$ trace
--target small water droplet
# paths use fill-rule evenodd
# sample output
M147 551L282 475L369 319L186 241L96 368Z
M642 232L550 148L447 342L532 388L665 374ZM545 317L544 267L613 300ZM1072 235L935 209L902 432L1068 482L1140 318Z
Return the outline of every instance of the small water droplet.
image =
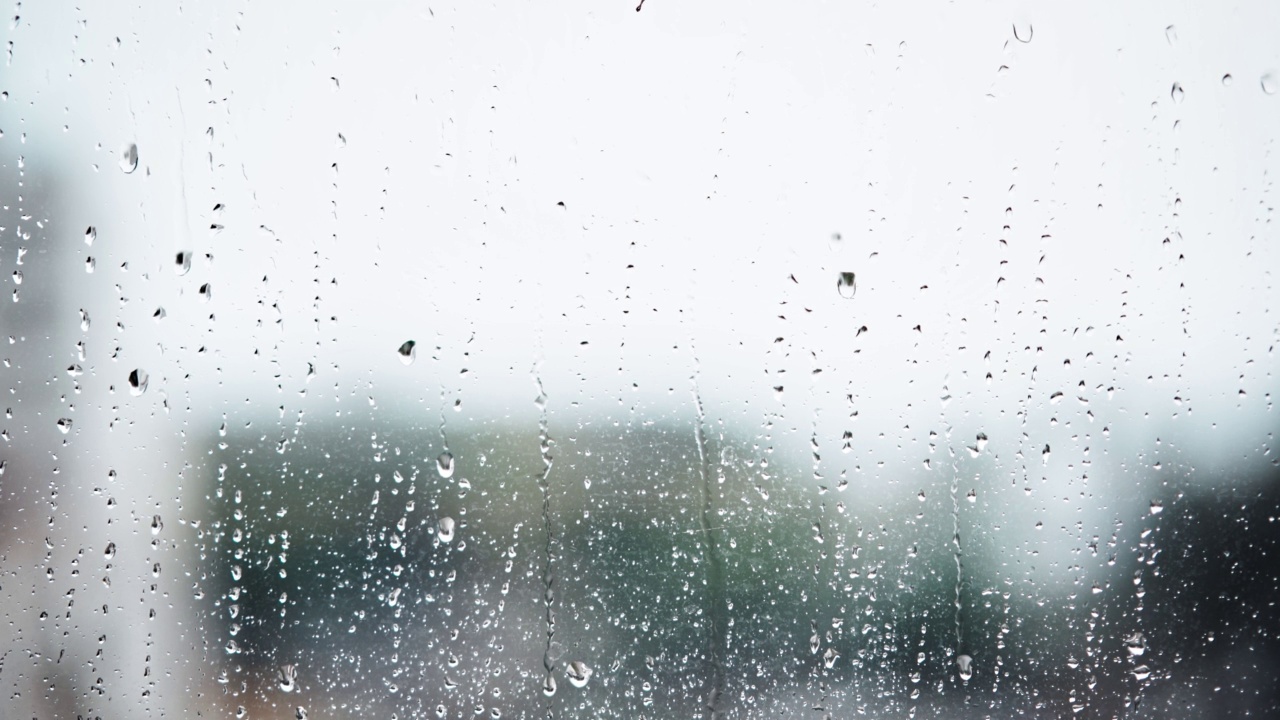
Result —
M129 143L122 148L119 160L119 166L122 171L127 174L131 174L137 169L138 163L138 149L136 143Z
M1166 39L1171 46L1176 44L1178 39L1176 27L1174 25L1170 25L1165 28Z
M446 479L451 478L454 473L455 464L453 455L448 451L443 451L437 458L436 464L438 473L440 477Z
M297 667L291 664L281 665L277 672L277 679L280 690L287 692L293 692L296 688Z
M57 421L57 428L64 434L69 433L73 426L73 419L63 417Z
M398 348L397 352L401 360L404 365L409 365L414 361L416 354L415 347L417 343L413 340L407 340Z
M149 375L143 370L139 368L129 372L128 379L131 394L135 396L140 396L147 390L149 379Z
M154 535L158 535L163 529L164 525L160 515L157 514L153 516L151 524L151 533Z
M1183 101L1185 93L1180 83L1174 82L1171 88L1170 94L1172 99L1175 104L1179 104Z
M1013 33L1016 40L1024 44L1029 44L1032 40L1034 32L1033 26L1029 23L1019 23L1015 22L1013 25Z
M175 264L176 262L175 269L178 275L181 276L187 274L191 267L191 253L187 251L179 251L176 255Z
M837 286L840 296L846 299L853 299L856 293L856 280L855 273L851 272L840 272L838 276Z
M108 542L108 543L104 551L104 559L110 560L114 558L116 554L116 544L113 542Z
M967 493L966 498L967 500L972 503L976 502L977 495L976 490L972 489Z
M577 688L581 688L587 685L589 680L593 673L592 669L583 662L575 660L569 663L566 673L572 685Z
M449 543L454 540L456 524L453 518L446 516L439 519L437 535L441 543Z
M1233 76L1229 73L1222 75L1221 81L1224 86L1230 86L1233 81Z
M297 706L295 712L295 716L296 720L307 720L308 714L305 708L301 706Z
M211 300L212 294L211 286L208 282L200 286L198 292L202 299L207 302Z
M1275 76L1271 73L1267 73L1262 76L1260 80L1260 86L1264 93L1268 95L1274 95L1277 91L1278 82Z
M340 149L346 147L347 141L343 133L338 133L337 136L335 146Z
M91 246L96 239L97 235L96 227L90 225L85 232L84 238L85 244Z
M961 680L967 683L973 674L972 663L972 658L968 655L963 654L956 657L956 662Z
M1163 510L1163 506L1162 501L1158 500L1151 500L1149 507L1149 514L1154 515L1160 514Z

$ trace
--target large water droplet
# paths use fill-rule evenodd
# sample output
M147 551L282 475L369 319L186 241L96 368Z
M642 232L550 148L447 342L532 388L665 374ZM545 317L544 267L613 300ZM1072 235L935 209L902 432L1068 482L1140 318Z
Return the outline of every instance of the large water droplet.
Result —
M840 272L838 276L837 286L840 296L846 299L853 299L856 293L856 282L855 273L851 272Z
M149 375L143 370L139 368L129 372L128 379L131 394L135 396L141 396L148 388Z
M90 245L91 246L96 239L97 235L96 227L90 225L85 232L84 240L86 245Z
M453 518L446 516L439 519L437 536L442 543L450 543L454 539L456 524Z
M119 161L119 166L122 171L127 174L133 173L137 169L138 163L138 149L136 143L129 143L122 148Z
M160 515L157 514L153 516L151 524L151 533L154 535L158 535L163 529L164 525Z
M296 688L297 667L291 664L281 665L277 672L277 679L280 690L287 692L293 692Z
M1149 513L1152 515L1160 514L1163 510L1163 503L1159 500L1151 500L1149 507Z
M445 451L438 456L436 464L438 473L441 478L448 479L454 474L454 457L449 451Z
M1136 632L1126 638L1124 642L1130 656L1136 657L1144 654L1146 640L1143 632Z
M963 654L956 657L956 662L960 677L962 681L966 682L973 676L972 662L972 658L968 655Z
M833 648L828 648L823 655L824 666L829 669L834 666L840 654Z
M1143 681L1150 677L1151 671L1149 667L1145 665L1141 665L1132 669L1132 673L1135 678L1140 681Z
M555 695L557 688L557 684L554 678L550 673L545 678L542 690L544 695L548 697L551 697Z
M572 685L577 688L581 688L587 685L589 680L593 673L592 669L583 662L575 660L569 663L566 673Z
M63 417L57 421L57 428L64 434L66 434L70 432L73 426L73 419Z
M407 340L398 348L397 352L403 364L408 365L413 362L416 354L415 351L416 342L413 340Z
M175 269L178 275L184 275L191 269L191 253L186 251L180 251L176 254L175 265Z

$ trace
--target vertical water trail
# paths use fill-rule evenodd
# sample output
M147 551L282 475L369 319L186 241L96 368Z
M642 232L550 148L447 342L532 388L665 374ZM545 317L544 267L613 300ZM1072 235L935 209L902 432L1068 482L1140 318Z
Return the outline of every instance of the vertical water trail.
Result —
M539 442L543 468L538 477L538 483L542 498L541 514L545 538L542 580L546 607L546 644L543 657L543 663L545 672L544 693L548 696L547 717L552 717L550 698L555 692L553 644L555 632L554 559L554 548L555 540L550 507L551 492L549 478L553 462L547 412L547 397L540 377L535 366L535 381L538 391L535 403L539 410Z
M956 649L957 658L964 655L963 632L963 614L962 591L964 576L964 572L962 556L963 552L959 523L958 478L958 470L955 451L950 442L951 428L947 428L948 450L951 457L951 464L952 476L950 487L950 493L953 515L953 536L952 540L956 567L955 600L954 599L955 611Z
M695 353L695 372L690 378L697 417L695 428L695 437L698 455L698 469L701 493L701 511L699 515L700 530L707 562L708 628L708 653L712 679L704 705L712 720L719 717L719 700L725 683L724 652L724 634L728 628L724 616L723 573L716 540L712 532L712 499L713 491L711 476L707 468L705 426L705 415L698 384L699 363Z

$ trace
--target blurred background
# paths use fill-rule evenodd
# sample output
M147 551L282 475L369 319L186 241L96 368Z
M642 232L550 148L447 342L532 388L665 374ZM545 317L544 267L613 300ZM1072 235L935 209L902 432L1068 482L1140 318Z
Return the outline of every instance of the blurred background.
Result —
M647 1L634 4L190 3L129 8L19 3L6 21L0 92L0 369L7 392L0 427L0 669L4 717L1008 717L1264 717L1280 714L1280 531L1276 455L1275 143L1280 122L1280 7L1268 3L930 7Z

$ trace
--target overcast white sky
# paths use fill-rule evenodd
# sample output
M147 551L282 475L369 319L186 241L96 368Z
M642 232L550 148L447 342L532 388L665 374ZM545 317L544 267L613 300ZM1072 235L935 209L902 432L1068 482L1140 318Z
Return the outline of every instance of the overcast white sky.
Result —
M997 452L1013 452L1020 403L1031 394L1031 444L1110 426L1113 432L1148 413L1160 427L1130 437L1138 445L1163 432L1213 439L1200 451L1255 458L1273 430L1275 233L1270 214L1280 98L1262 88L1280 67L1280 6L961 4L925 11L902 4L649 2L639 14L626 2L564 5L383 3L354 10L336 3L194 4L159 12L37 3L21 7L5 81L3 163L55 178L70 204L47 230L51 241L78 244L87 224L99 227L98 243L67 254L65 332L75 335L78 307L99 307L88 370L124 376L104 360L118 334L122 366L148 368L154 377L144 402L189 407L194 432L250 409L328 410L334 396L417 401L434 417L442 383L465 417L531 417L536 362L555 412L689 414L695 359L709 417L752 429L774 416L802 457L815 420L820 444L833 451L843 430L858 429L863 449L888 461L917 463L916 449L896 450L932 430L987 431ZM121 146L138 143L141 168L128 176L116 166ZM839 271L856 272L857 296L846 301L834 287ZM405 368L393 352L407 338L420 342L417 362ZM176 251L197 253L189 275L173 272ZM99 271L82 277L83 254L95 255Z

